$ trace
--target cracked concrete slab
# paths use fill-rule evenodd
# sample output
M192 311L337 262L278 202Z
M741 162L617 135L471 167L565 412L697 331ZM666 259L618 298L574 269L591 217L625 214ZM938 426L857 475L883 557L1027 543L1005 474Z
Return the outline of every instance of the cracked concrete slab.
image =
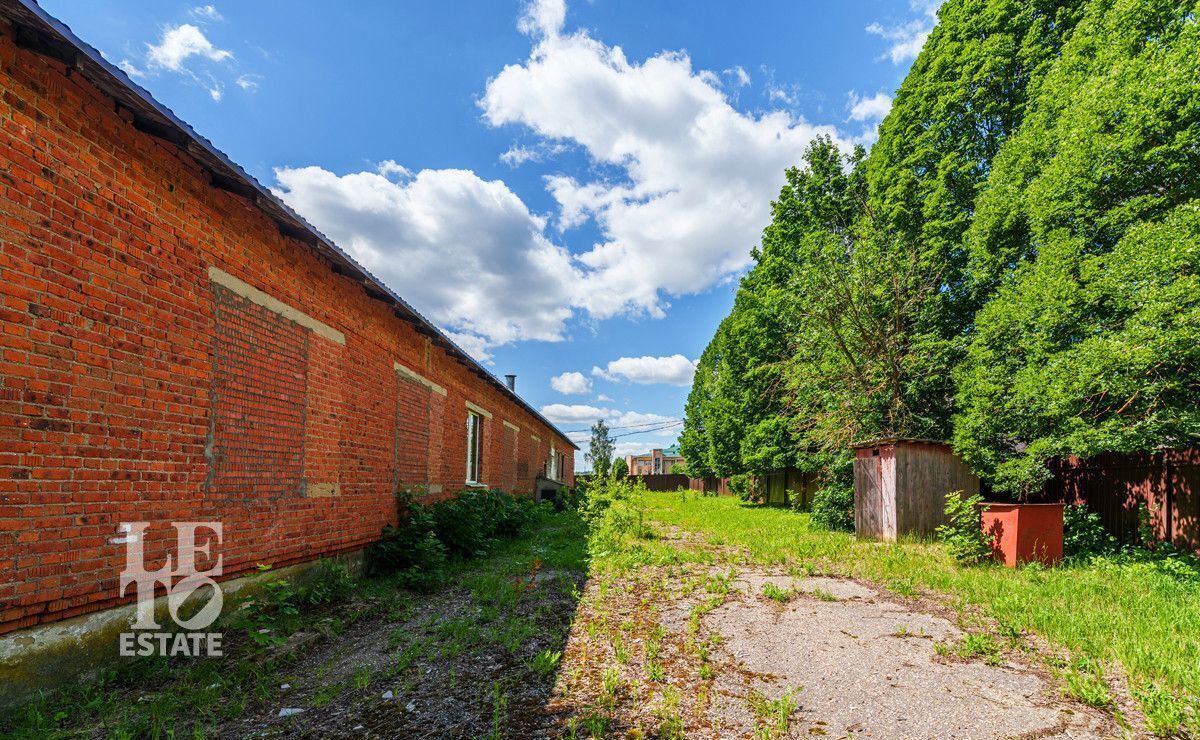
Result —
M764 696L774 696L796 687L799 708L789 734L796 737L951 738L1072 738L1119 737L1119 730L1107 715L1063 698L1051 678L1033 664L998 658L999 665L939 656L935 643L955 644L965 633L948 620L892 600L855 581L832 578L803 578L750 572L738 574L738 593L704 617L704 627L721 635L723 648L747 674L760 676L758 689ZM784 605L760 595L767 582L798 593ZM733 681L723 688L719 677L718 690L731 697L745 692Z

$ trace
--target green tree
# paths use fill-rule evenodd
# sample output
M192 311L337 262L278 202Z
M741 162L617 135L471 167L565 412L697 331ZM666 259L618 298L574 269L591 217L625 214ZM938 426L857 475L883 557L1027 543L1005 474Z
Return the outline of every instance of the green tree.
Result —
M588 451L585 456L587 460L592 466L592 472L598 476L607 476L610 472L613 460L614 441L610 434L609 427L602 418L591 427L591 437Z
M917 306L903 302L903 325L899 334L910 348L904 371L906 405L910 413L907 433L947 440L955 388L950 370L963 360L976 310L989 295L967 278L967 255L962 239L975 214L975 202L1004 143L1020 128L1029 109L1030 91L1037 87L1077 22L1084 0L948 0L939 11L939 21L898 91L867 162L871 222L902 248L880 256L896 260L896 269L913 272L907 261L916 256L921 296ZM936 290L923 289L933 280Z
M1200 442L1200 213L1200 29L1196 20L1200 5L1193 0L1092 0L1056 64L1040 86L1024 128L1001 151L966 240L975 284L998 292L978 316L968 359L956 374L961 411L955 419L955 447L998 488L1016 493L1036 489L1047 475L1045 460L1055 455L1146 450L1163 445L1181 446Z
M792 326L804 297L796 295L795 279L799 246L805 235L816 232L839 233L855 220L856 200L861 202L865 184L857 168L865 154L861 149L847 160L829 138L819 138L806 151L804 168L790 168L778 200L773 203L773 222L765 230L761 248L754 251L755 266L741 282L733 308L702 353L685 410L685 424L679 445L693 475L702 476L760 472L803 464L805 456L799 442L797 424L788 410L789 399L783 370L793 353Z
M621 457L616 457L613 462L611 472L613 478L622 478L628 476L629 472L629 468L625 459Z
M741 282L734 306L702 356L687 408L681 446L697 473L726 475L794 466L804 469L826 468L852 438L887 433L948 438L954 391L951 372L964 356L977 308L985 298L967 278L967 253L961 239L972 220L977 195L1005 141L1022 125L1031 95L1073 28L1084 0L947 0L940 12L940 20L898 93L868 160L861 149L846 157L830 141L818 139L805 154L803 167L790 169L751 271Z

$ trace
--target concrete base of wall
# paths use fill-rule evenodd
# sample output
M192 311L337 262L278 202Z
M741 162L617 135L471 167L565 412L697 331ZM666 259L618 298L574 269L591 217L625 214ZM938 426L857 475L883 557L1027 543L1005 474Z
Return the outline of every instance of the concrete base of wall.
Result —
M54 691L74 681L83 679L100 667L121 660L132 660L118 656L119 634L130 631L135 618L136 604L131 603L70 619L37 626L0 636L0 710L10 710L27 701L39 692ZM317 576L316 560L290 566L220 582L224 598L224 607L214 632L248 599L261 591L263 582L285 578L300 587ZM360 576L365 569L365 550L357 551L329 558L348 567L353 575ZM170 631L166 596L155 599L155 618Z

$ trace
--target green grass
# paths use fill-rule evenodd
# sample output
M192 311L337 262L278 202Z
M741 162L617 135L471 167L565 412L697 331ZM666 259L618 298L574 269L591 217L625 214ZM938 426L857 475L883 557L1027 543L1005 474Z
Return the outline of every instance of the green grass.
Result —
M768 582L762 585L762 594L767 598L775 601L779 603L786 603L792 599L796 593L795 589L790 588L785 589L771 582Z
M54 694L35 698L9 716L0 715L0 738L30 739L89 737L138 738L204 737L221 724L278 699L278 684L296 681L287 677L298 656L270 657L269 645L243 642L222 657L191 662L153 658L130 660ZM311 707L327 706L348 690L366 691L376 679L401 677L428 655L460 653L493 645L514 652L534 635L535 626L509 613L524 595L534 573L583 572L587 568L586 528L574 513L545 514L524 536L498 544L485 558L451 563L448 582L461 584L471 597L481 617L442 620L432 627L430 637L420 638L399 627L386 636L386 647L395 654L395 663L377 676L362 667L341 685L326 677L334 658L316 671L315 680L326 682L311 696ZM348 589L340 586L315 605L299 605L293 624L270 623L281 636L316 617L353 591L356 611L342 616L338 625L375 614L399 621L406 619L416 603L427 596L402 589L397 578L363 579ZM557 636L558 645L532 660L529 669L545 680L557 668L566 634ZM492 695L495 717L502 719L507 709L507 695L498 684ZM278 598L292 602L294 594L280 585Z
M1182 722L1192 734L1200 734L1200 573L1187 559L1104 560L1053 568L960 567L936 543L916 541L886 544L859 541L852 535L815 529L806 514L746 504L733 497L683 497L676 493L651 493L646 501L647 516L653 524L672 525L711 537L716 536L736 550L735 560L866 579L906 596L928 591L948 595L951 603L978 607L1009 630L1035 632L1092 666L1117 665L1128 675L1132 692L1156 731L1164 734ZM1073 681L1081 699L1099 704L1104 698L1099 668L1091 668ZM634 558L656 562L705 556L667 551L648 542Z
M799 692L795 689L790 689L777 699L768 699L757 691L752 691L747 700L748 704L756 719L756 726L754 734L755 740L772 740L786 736L789 732L791 717L798 707L794 696Z

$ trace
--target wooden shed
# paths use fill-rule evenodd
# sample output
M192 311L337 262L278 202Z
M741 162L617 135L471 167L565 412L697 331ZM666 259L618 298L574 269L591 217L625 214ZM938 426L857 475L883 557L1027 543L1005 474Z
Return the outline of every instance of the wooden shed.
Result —
M910 534L933 536L937 527L945 522L944 509L946 495L957 490L968 496L979 492L979 480L946 443L917 439L889 438L855 444L854 476L856 533L860 538L891 541Z

